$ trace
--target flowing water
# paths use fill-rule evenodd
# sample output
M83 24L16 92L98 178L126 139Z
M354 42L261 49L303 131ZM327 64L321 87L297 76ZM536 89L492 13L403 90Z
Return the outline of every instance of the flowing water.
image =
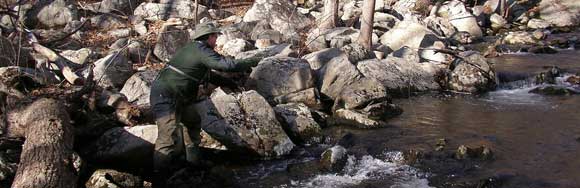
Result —
M449 187L437 181L453 181L457 182L484 179L488 177L507 177L498 187L553 187L557 188L580 187L580 96L545 96L527 93L534 87L532 83L520 80L519 84L502 84L497 90L480 96L434 95L423 95L395 101L404 109L404 114L390 121L390 127L371 130L358 130L345 127L335 127L324 130L329 134L338 137L348 132L355 136L355 145L349 149L351 154L346 167L342 172L333 173L320 171L316 166L317 157L322 149L329 146L306 149L290 159L265 162L237 171L237 178L244 186L251 187L414 187ZM580 72L580 51L565 50L560 53L551 55L513 54L491 59L495 64L497 72L508 80L533 76L554 65L571 72ZM433 151L438 139L447 139L445 149L449 154L461 145L484 145L492 149L494 156L493 161L480 161L472 163L458 162L454 159L437 161L438 165L426 166L405 164L402 159L401 151L412 150Z

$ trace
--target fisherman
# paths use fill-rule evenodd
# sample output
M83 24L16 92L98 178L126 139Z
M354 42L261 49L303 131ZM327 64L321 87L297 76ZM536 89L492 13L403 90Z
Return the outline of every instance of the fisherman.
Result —
M150 101L158 129L158 137L156 141L153 166L155 171L154 183L159 187L164 187L165 180L183 164L200 167L204 165L200 156L198 145L200 141L200 118L192 104L197 99L198 87L207 81L212 69L223 71L247 71L258 64L259 59L236 60L224 57L214 51L220 30L210 23L197 24L193 42L180 49L160 73L153 83L151 89Z

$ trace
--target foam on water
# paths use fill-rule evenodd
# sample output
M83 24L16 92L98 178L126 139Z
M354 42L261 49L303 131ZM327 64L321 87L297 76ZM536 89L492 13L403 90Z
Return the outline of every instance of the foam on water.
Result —
M348 161L343 171L337 174L322 174L307 180L299 181L294 181L289 185L284 185L280 187L303 187L330 188L355 186L366 180L385 180L385 182L389 182L391 188L429 188L428 184L427 175L410 166L403 164L403 157L401 152L388 152L380 159L368 155L364 156L359 159L350 155Z

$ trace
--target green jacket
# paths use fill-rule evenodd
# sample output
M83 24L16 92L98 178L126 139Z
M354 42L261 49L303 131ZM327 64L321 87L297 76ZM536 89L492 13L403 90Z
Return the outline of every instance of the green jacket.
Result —
M181 49L175 54L168 64L180 70L186 74L199 80L200 82L206 79L211 69L222 71L243 71L248 70L258 64L259 59L253 59L235 60L230 58L226 58L218 54L210 47L206 43L198 41L194 41ZM174 94L177 97L185 99L196 99L198 90L199 83L175 71L165 67L160 73L156 81L163 87Z

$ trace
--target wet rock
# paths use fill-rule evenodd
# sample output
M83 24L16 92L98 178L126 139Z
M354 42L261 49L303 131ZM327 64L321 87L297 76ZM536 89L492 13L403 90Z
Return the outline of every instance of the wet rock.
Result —
M92 26L96 27L101 30L105 30L106 31L115 29L127 27L127 25L126 21L116 16L110 15L98 15L89 19Z
M393 57L389 57L384 60L368 60L359 62L357 65L358 70L366 77L378 80L387 90L389 94L397 96L408 96L409 92L417 92L433 90L438 90L442 87L436 82L436 76L442 72L443 68L434 64L409 62L402 58Z
M81 156L89 161L94 162L108 164L121 164L126 167L141 167L151 165L154 148L154 144L157 138L157 125L143 125L145 126L123 127L119 127L113 128L106 132L97 140L81 150Z
M278 45L270 46L266 48L248 51L240 53L238 53L235 57L235 59L257 58L265 58L274 56L281 57L288 56L293 53L293 51L290 44L280 44Z
M149 71L139 72L130 77L125 83L123 87L120 92L126 96L128 101L135 105L140 106L147 109L150 105L150 101L149 103L151 85L158 73L158 71L148 70Z
M252 49L253 47L251 43L243 39L241 39L237 38L239 39L234 39L229 41L224 44L223 49L226 55L233 56L237 55L239 53Z
M387 32L381 36L381 43L390 48L391 50L396 51L404 47L407 47L411 49L427 48L432 49L445 49L446 47L442 40L438 37L423 24L416 21L405 20L400 22L392 29ZM420 50L419 53L420 57L426 61L447 62L448 57L441 53L437 53L432 50Z
M512 32L508 33L508 35L503 38L504 45L505 44L525 45L527 44L536 44L539 42L538 41L531 32L520 31L518 32Z
M550 23L542 19L532 19L528 21L527 26L528 28L533 29L545 29L550 27L551 25Z
M315 88L310 88L308 89L291 93L275 97L273 101L273 102L277 104L296 103L302 103L309 107L309 108L316 109L322 109L324 108L321 100L320 99L320 95L319 91Z
M91 48L83 48L79 50L67 50L60 53L60 55L61 55L72 62L76 63L77 64L82 65L89 61L89 59L93 58L96 54Z
M539 3L540 17L550 23L556 27L565 27L574 26L578 25L578 17L577 12L571 12L569 8L560 1L554 0L543 0Z
M478 38L482 37L483 33L477 22L476 17L468 11L464 3L460 1L457 0L447 1L443 3L443 4L436 13L442 17L449 19L450 23L456 27L458 31L464 31L470 33L472 37Z
M262 95L269 100L271 100L275 97L292 93L308 89L314 87L315 79L314 75L310 68L309 64L305 60L296 58L284 57L270 57L262 60L257 67L254 68L247 83L247 88L255 88Z
M559 86L554 85L550 86L544 86L538 87L530 91L530 93L533 93L545 95L551 95L560 96L573 95L580 94L580 91L576 89L571 88L564 86Z
M192 1L176 1L178 2L165 4L161 3L149 3L145 2L139 5L134 11L134 16L140 16L150 21L165 20L172 18L180 18L192 20L195 18L196 11L195 10L195 3ZM208 16L207 7L199 4L198 18L202 18Z
M190 42L189 37L189 33L184 27L180 26L170 25L169 24L163 26L159 33L157 41L153 53L160 59L164 61L169 61L177 51L186 45Z
M482 55L477 52L469 51L471 52L464 52L459 55L464 58L456 60L455 65L448 76L447 81L447 87L456 91L474 93L483 92L491 90L495 88L496 84L496 79L495 72L491 65Z
M442 151L445 147L446 146L448 141L446 140L448 139L443 138L442 139L438 139L436 145L435 151Z
M56 0L52 1L46 1L34 4L32 10L27 13L28 20L26 23L30 26L36 26L37 23L41 24L47 27L53 27L64 26L68 23L74 20L78 20L78 13L75 4L72 3L72 1L62 0Z
M403 156L405 163L410 165L415 164L421 161L425 156L425 154L421 151L413 149L411 149L403 152Z
M346 164L347 160L348 160L347 151L344 147L338 145L328 149L322 153L320 162L323 169L334 172L338 172L342 170Z
M313 118L309 109L307 106L301 103L293 103L289 104L281 104L274 107L274 111L276 112L277 116L280 121L286 132L295 143L308 143L308 144L320 142L322 134L321 133L321 128L318 124Z
M559 68L555 66L550 68L546 71L539 74L535 77L535 83L537 84L541 84L545 83L550 84L556 84L556 78L560 76L562 72L563 71Z
M534 46L527 49L528 52L538 54L554 54L559 52L555 49L549 46Z
M143 187L143 180L139 177L128 173L120 172L115 170L109 169L98 169L93 174L85 184L86 188L102 188L104 187L109 188L132 187Z
M335 109L333 116L328 120L328 124L332 126L333 125L344 125L351 126L356 128L365 129L380 128L386 126L386 123L382 121L378 120L370 119L368 115L358 112L354 110L340 109L336 110Z
M95 62L93 70L94 75L94 79L98 85L104 88L121 88L125 82L133 73L133 68L125 56L119 53L113 53ZM83 71L83 76L86 78L88 75L88 70Z
M481 146L476 148L470 147L463 145L461 145L457 150L455 156L458 159L474 159L489 160L493 158L493 154L490 148L485 146Z
M371 119L375 119L386 120L396 117L402 114L403 113L403 109L397 105L393 104L389 101L385 101L378 103L369 105L363 109L361 111L368 115Z
M566 82L574 85L580 85L580 76L579 76L573 75L575 76L571 76L566 79Z
M292 38L297 36L297 32L303 29L313 23L313 20L295 11L295 6L288 1L284 0L258 0L254 2L252 7L248 10L244 16L243 21L246 22L250 22L263 20L267 20L272 28L277 31L283 34L287 38Z
M274 111L262 96L255 91L245 92L237 96L229 95L224 92L220 89L216 89L209 99L199 103L196 107L202 119L201 126L210 135L224 145L230 150L244 152L249 152L266 158L283 156L289 153L295 145L292 142L284 132L280 124L276 119Z
M310 65L311 69L315 70L315 71L321 68L328 62L335 57L339 56L342 52L337 48L329 48L323 50L311 53L303 56L302 59L305 59Z

